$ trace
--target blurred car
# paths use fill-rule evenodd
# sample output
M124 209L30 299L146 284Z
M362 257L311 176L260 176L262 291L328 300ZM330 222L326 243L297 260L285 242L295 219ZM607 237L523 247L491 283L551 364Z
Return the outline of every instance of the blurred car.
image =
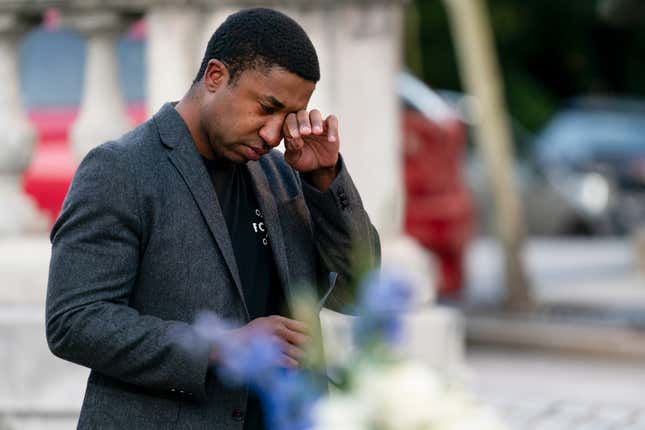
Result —
M573 229L594 234L625 234L645 223L645 100L602 97L586 97L572 100L561 110L557 112L536 138L531 158L535 168L542 172L547 183L570 207L574 208L577 217L572 225L562 227L564 231Z
M407 232L438 257L440 271L439 292L443 297L459 297L463 286L463 261L466 247L473 235L475 222L473 200L464 179L463 172L466 141L466 127L455 110L430 88L409 73L402 73L399 78L398 93L403 105L402 118L403 127L404 177L406 192L405 225Z
M624 234L644 221L642 186L645 144L645 102L636 100L591 97L572 100L535 136L512 117L508 117L512 136L518 150L515 167L517 183L523 204L527 229L531 235L571 235ZM494 211L491 205L493 197L487 182L487 173L475 145L470 145L467 165L468 183L475 197L480 233L488 234L494 230ZM455 108L469 127L469 141L473 136L472 128L476 125L478 118L477 99L454 91L438 90L439 94Z

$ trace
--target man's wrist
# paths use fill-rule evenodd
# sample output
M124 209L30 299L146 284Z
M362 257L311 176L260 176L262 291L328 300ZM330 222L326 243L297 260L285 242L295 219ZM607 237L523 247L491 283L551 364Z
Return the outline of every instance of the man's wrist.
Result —
M304 178L308 183L316 188L321 192L326 191L336 178L339 172L340 168L340 164L337 160L336 165L329 167L322 168L311 171L304 174Z

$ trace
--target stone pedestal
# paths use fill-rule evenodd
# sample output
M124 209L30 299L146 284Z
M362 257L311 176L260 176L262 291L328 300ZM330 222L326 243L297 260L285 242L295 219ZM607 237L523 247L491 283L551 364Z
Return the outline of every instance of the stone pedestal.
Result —
M29 122L23 108L19 92L20 88L18 46L19 40L31 27L29 20L12 13L0 13L0 131L0 201L3 209L0 213L0 237L5 236L46 230L48 221L37 209L32 200L22 193L21 176L30 163L34 149L35 131Z
M89 370L56 358L48 349L45 334L45 314L44 309L50 253L50 244L47 236L34 236L29 238L23 237L0 238L0 382L0 429L20 430L39 429L62 429L75 427Z
M120 88L116 48L117 39L129 22L124 16L115 11L95 9L80 11L69 11L64 13L63 22L86 37L87 42L84 85L79 115L72 127L70 137L74 154L79 162L92 148L110 140L117 139L132 127L127 115L126 106Z
M405 314L403 318L403 337L395 347L394 352L396 356L421 362L444 374L455 376L464 376L464 329L462 320L455 317L454 312L449 309L437 307L431 310L426 308L420 308ZM355 344L351 328L357 317L345 315L326 309L321 312L321 322L323 329L323 335L326 363L331 367L347 365L355 349Z

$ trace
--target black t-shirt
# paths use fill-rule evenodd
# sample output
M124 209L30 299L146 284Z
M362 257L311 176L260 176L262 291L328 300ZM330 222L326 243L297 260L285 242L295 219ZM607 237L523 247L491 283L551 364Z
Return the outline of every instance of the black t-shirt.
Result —
M284 294L280 284L270 244L265 221L257 200L250 175L246 166L230 163L211 160L202 158L210 175L226 222L237 263L244 296L251 319L282 313L285 301ZM249 394L244 430L257 430L265 428L262 423L259 399L255 395Z

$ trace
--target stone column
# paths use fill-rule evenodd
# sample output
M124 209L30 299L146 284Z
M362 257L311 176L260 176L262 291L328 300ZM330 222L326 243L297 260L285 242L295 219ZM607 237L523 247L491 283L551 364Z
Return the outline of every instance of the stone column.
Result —
M166 102L179 100L189 88L198 70L203 50L199 43L201 41L203 20L201 10L198 6L189 3L180 6L164 4L150 6L146 15L147 27L147 44L146 51L147 71L146 76L148 113L152 115Z
M320 107L326 113L334 113L339 117L342 153L363 199L364 205L381 236L385 264L404 267L419 274L418 303L431 303L434 297L435 274L431 256L403 231L404 198L402 142L399 99L397 93L398 76L402 67L403 2L395 0L367 3L356 1L300 9L294 17L297 7L286 11L300 22L308 33L319 54L321 69L321 78L309 106Z
M19 92L20 90L18 44L21 36L28 32L33 22L11 12L0 13L0 131L0 198L0 204L4 208L0 212L0 236L19 234L27 232L45 231L48 222L37 210L32 200L22 193L21 180L22 173L27 169L32 157L35 139L35 130L29 123L23 108Z
M72 127L70 135L73 151L77 159L81 160L90 149L109 140L117 139L132 126L127 116L126 105L120 89L116 48L117 39L129 22L119 12L99 9L89 9L81 11L63 11L63 22L86 37L87 47L83 93L78 117Z
M368 6L351 2L340 7L335 17L336 24L333 68L336 72L333 98L338 105L338 114L342 121L343 153L351 167L353 175L373 221L383 236L394 236L402 233L403 198L400 111L396 88L397 78L402 66L402 5L397 2L390 2Z
M277 6L300 23L307 32L317 50L320 62L321 76L309 106L319 108L324 114L333 113L339 117L342 153L361 195L367 211L380 233L384 266L405 270L413 281L415 288L415 311L405 315L404 339L397 352L423 361L442 371L459 373L463 364L463 325L459 314L451 309L434 306L436 275L432 256L412 238L406 235L403 228L404 200L402 134L400 120L400 104L397 92L398 77L402 67L403 2L397 0L330 2L319 1L299 2L294 0L279 2ZM353 318L324 309L321 315L327 360L331 364L342 364L353 347L350 326Z

